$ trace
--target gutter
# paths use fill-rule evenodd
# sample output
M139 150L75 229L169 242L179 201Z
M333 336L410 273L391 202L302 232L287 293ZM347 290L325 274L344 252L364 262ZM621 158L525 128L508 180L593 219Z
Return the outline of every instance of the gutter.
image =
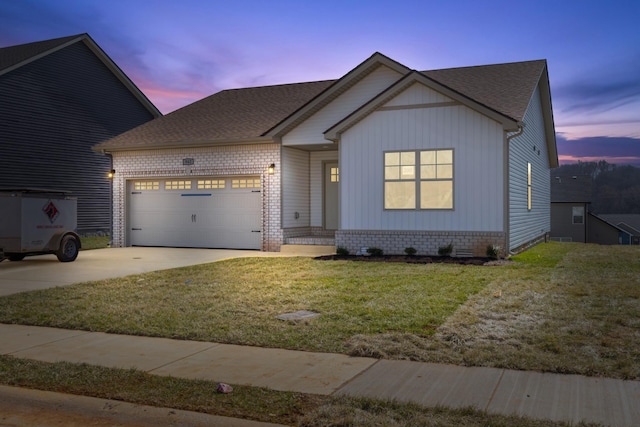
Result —
M506 162L507 167L506 176L507 184L505 190L506 209L505 222L505 228L507 231L507 238L508 240L510 235L509 224L510 213L509 210L509 196L510 198L509 189L509 172L508 168L509 164L509 157L508 148L510 140L514 138L523 134L524 130L524 123L518 120L517 125L517 130L513 133L506 136L506 144L505 148L507 152L505 154L506 158ZM517 254L510 249L508 251L509 256ZM507 241L505 246L508 247L509 245L509 241Z
M519 121L517 124L518 129L513 134L509 135L508 134L506 138L507 142L508 142L515 137L519 136L523 134L525 125L524 123Z

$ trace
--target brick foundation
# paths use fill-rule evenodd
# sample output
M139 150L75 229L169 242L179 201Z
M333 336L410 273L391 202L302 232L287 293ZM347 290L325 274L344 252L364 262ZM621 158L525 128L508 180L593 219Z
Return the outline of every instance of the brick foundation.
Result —
M414 247L419 255L437 255L440 247L453 244L453 256L486 256L487 245L496 245L506 248L506 234L502 232L449 232L427 231L382 231L360 230L340 230L336 232L336 246L345 248L355 254L361 247L377 247L382 249L385 254L404 254L405 248Z

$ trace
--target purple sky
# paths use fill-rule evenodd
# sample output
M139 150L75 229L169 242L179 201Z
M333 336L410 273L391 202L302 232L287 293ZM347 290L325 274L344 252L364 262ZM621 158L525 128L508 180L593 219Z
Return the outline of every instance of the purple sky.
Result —
M614 163L640 164L640 2L636 0L583 1L563 0L511 1L479 0L366 0L226 1L211 0L0 0L0 47L87 32L164 114L223 89L339 78L377 50L413 69L422 70L547 58L549 67L556 128L561 162L604 160Z

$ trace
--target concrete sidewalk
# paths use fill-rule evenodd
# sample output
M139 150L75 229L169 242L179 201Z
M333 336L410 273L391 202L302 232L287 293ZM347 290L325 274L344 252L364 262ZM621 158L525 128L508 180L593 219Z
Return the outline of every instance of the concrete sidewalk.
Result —
M529 417L573 422L588 421L613 426L640 426L640 382L498 369L349 357L344 355L248 347L211 343L116 335L111 334L0 324L0 354L49 362L68 361L123 368L134 368L158 375L212 380L218 382L266 387L277 390L329 395L359 396L418 403L427 406L465 407L470 406L493 413L525 415Z

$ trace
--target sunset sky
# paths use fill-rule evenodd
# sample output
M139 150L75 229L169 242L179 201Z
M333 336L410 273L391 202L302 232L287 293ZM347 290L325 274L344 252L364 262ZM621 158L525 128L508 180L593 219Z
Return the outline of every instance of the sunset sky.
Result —
M424 70L539 59L548 61L558 145L561 163L604 159L612 163L640 165L640 2L636 0L581 1L573 0L502 1L492 0L340 0L268 0L260 1L178 0L0 0L0 47L83 33L88 33L164 114L224 89L339 78L377 51L413 69Z

